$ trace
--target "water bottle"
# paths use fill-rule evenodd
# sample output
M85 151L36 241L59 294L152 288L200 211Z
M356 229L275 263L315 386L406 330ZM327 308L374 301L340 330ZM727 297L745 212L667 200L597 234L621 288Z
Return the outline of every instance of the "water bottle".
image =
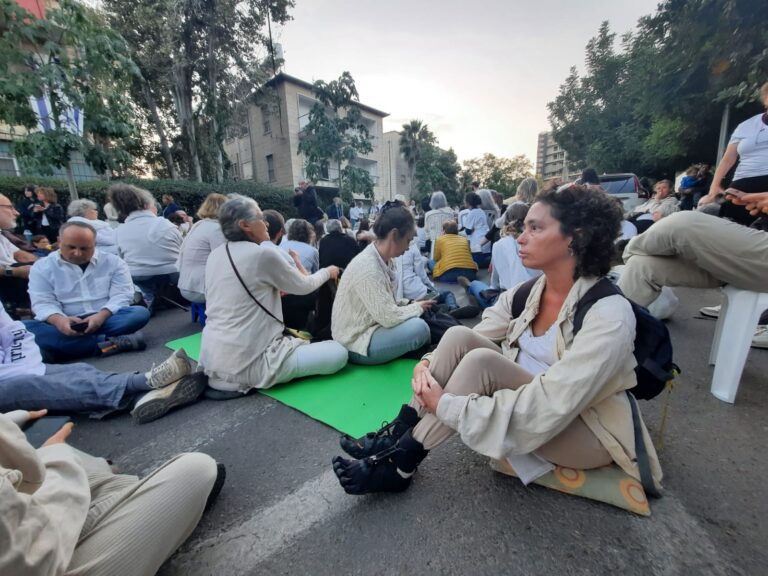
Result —
M32 232L28 229L26 229L23 231L23 235L26 241L29 243L31 242L33 236Z

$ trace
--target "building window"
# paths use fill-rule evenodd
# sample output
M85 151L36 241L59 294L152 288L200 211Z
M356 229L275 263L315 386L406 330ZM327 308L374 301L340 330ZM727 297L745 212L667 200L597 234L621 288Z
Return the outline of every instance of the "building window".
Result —
M319 177L321 180L330 181L329 168L329 162L325 161L321 163L320 169L320 173Z
M406 183L406 177L405 175L401 175L400 178L400 184L405 185Z
M263 121L263 125L264 135L272 134L271 133L271 129L270 120L268 117L264 117Z
M276 180L275 176L274 163L274 159L272 154L266 156L268 179L269 182L273 182Z

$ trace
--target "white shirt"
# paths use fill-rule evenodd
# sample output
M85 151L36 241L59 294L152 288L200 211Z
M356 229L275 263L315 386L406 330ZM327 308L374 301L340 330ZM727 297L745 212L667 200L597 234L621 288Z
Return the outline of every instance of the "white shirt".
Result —
M177 263L182 242L182 236L177 227L163 217L158 217L149 210L132 212L116 230L116 237L120 255L128 265L132 276L139 277L169 274L177 272Z
M80 222L89 225L96 230L96 247L103 252L114 254L118 254L118 249L115 236L115 230L108 222L97 220L92 220L82 217L77 216L69 218L68 222Z
M476 253L480 252L487 253L491 252L491 246L489 242L484 245L480 244L489 230L487 214L481 208L475 208L470 210L463 218L463 227L468 230L473 230L469 236L471 252Z
M556 343L556 336L558 323L554 322L544 334L538 337L533 335L531 327L529 325L518 339L518 344L520 351L515 361L519 365L530 373L536 376L544 373L551 366L557 362Z
M0 235L0 266L8 267L16 263L14 255L19 249L4 236Z
M182 243L178 263L179 275L178 287L182 290L204 294L205 290L205 269L208 257L213 250L226 241L218 221L213 219L203 219L194 224Z
M492 252L492 264L491 287L506 290L513 287L534 277L537 277L543 273L539 270L532 270L524 266L519 255L519 249L516 239L512 236L505 236L493 245Z
M296 268L296 265L293 259L288 253L287 251L281 249L281 247L271 241L265 241L261 243L260 242L259 246L266 249L273 249L277 251L284 259L288 263L293 267Z
M729 144L737 143L737 149L739 156L739 162L734 175L734 180L745 178L768 175L768 127L762 121L763 114L761 113L739 124L734 131Z
M39 348L36 344L32 333L28 331L22 322L12 320L1 305L0 308L0 381L19 376L42 375L46 372Z
M356 206L352 206L350 209L350 219L353 220L358 220L360 219L362 210Z
M99 312L102 309L107 309L114 314L120 309L130 305L134 296L134 287L128 267L118 256L107 253L100 253L97 248L85 272L79 266L65 261L58 250L35 262L30 270L29 283L29 293L36 320L44 321L53 314L62 314L66 316L77 316Z
M421 255L419 250L417 241L415 240L410 243L408 250L401 256L394 259L397 272L397 286L396 299L416 300L423 299L426 295L428 291L435 288L428 276L425 268L424 259Z
M303 267L311 274L316 273L319 269L319 254L318 250L309 244L303 242L291 240L285 240L280 243L280 248L287 253L291 249L297 252L300 258Z
M633 223L626 220L622 220L621 225L621 234L618 240L630 239L638 235L637 227Z

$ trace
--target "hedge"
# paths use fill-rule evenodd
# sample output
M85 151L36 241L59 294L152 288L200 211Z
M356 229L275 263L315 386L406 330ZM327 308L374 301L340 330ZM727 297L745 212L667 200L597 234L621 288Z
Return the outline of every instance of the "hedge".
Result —
M121 182L133 184L149 191L159 202L163 194L171 194L177 203L190 215L194 215L206 196L212 192L229 193L237 193L254 198L262 209L274 209L284 215L286 219L296 215L292 200L293 192L289 189L279 188L251 181L228 182L221 185L180 180L157 179L157 180L123 179L110 181L100 180L77 182L79 197L94 200L101 208L106 202L106 190L112 183ZM4 194L15 204L23 195L24 187L28 184L53 187L57 194L60 204L66 208L70 199L67 182L61 179L33 177L9 177L0 177L0 193Z

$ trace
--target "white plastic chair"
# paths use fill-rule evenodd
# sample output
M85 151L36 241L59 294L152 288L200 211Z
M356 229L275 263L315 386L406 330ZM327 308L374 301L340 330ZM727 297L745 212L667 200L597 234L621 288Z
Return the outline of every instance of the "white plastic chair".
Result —
M711 388L711 393L719 399L729 403L734 403L742 373L760 315L768 306L768 294L739 289L731 286L726 286L722 289L724 297L717 323L709 360L709 364L715 366Z

